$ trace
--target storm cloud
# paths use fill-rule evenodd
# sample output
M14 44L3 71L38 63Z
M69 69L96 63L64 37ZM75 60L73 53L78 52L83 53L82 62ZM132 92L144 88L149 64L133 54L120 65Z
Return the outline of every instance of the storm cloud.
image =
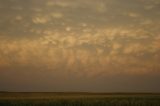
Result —
M160 87L160 83L158 82L160 74L160 24L160 1L154 0L94 0L4 0L0 0L0 81L0 90L19 91L99 91L104 92L125 91L138 92L145 91L154 92L159 92Z

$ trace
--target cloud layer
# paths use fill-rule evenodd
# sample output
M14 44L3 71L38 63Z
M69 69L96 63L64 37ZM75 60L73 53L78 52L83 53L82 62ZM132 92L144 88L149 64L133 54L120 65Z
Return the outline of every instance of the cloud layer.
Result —
M97 82L96 86L102 81L110 80L111 76L117 77L116 80L120 79L124 80L128 76L132 76L129 82L125 82L124 85L130 82L134 83L133 78L137 84L136 77L143 76L144 85L151 90L156 89L155 85L158 83L154 80L156 79L150 80L154 76L158 77L160 74L160 30L160 16L159 7L160 1L154 0L120 0L83 0L16 0L7 0L3 1L1 0L0 3L0 66L1 79L0 84L4 85L4 89L10 88L15 81L20 81L14 76L22 76L22 82L18 82L15 89L17 89L23 83L33 84L26 76L34 77L31 73L37 74L37 78L38 80L41 76L44 80L41 85L38 81L39 86L46 83L46 86L51 84L52 80L56 80L62 83L56 89L60 88L72 82L70 77L73 76L75 81L71 88L65 88L68 89L72 89L73 85L83 85L83 78L89 82L85 84L87 91L90 87L86 85L92 82ZM98 91L105 91L107 85L103 87L104 82L100 87ZM110 83L115 81L111 81L106 83L114 88L115 86ZM66 78L66 82L61 80L58 78ZM45 79L44 72L48 78L49 79ZM53 84L58 84L54 81L53 81ZM151 84L154 87L150 89ZM146 83L146 81L150 81L150 83ZM124 89L119 87L122 91ZM140 88L146 88L141 86Z
M94 34L88 32L84 32L80 34L74 31L70 32L65 31L63 32L55 32L51 31L46 33L45 35L38 38L26 39L28 38L22 39L11 39L5 40L8 38L2 38L0 45L0 50L1 66L6 66L8 67L14 65L26 65L38 67L43 66L48 69L48 68L54 71L63 66L61 70L68 71L66 70L74 71L78 74L95 75L113 73L124 73L122 72L133 74L141 74L146 73L155 72L159 71L159 57L160 59L159 52L160 48L159 43L160 41L159 36L146 35L145 32L142 32L137 29L137 30L118 28L114 28L110 29L108 28L102 29L102 28L96 30Z

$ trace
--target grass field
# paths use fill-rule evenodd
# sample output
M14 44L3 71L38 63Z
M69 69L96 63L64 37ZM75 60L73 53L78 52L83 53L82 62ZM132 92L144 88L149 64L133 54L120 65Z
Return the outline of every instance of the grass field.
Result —
M15 93L4 92L0 93L0 106L160 106L160 94L149 94L141 93Z

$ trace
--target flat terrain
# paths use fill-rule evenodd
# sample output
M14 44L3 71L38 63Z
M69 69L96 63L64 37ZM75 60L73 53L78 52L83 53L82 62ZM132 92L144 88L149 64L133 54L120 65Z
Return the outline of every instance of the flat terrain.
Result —
M35 93L19 93L13 92L15 93L7 92L1 92L0 95L0 106L160 106L160 94L156 93L84 93L86 92L80 93L65 93L61 92L57 93L37 93L39 92Z

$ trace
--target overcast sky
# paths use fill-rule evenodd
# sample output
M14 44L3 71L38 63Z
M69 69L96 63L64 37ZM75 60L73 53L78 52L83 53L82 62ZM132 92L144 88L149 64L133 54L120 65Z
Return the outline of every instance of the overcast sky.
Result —
M160 0L0 0L0 91L54 91L52 92L61 91L79 91L102 92L160 92Z

